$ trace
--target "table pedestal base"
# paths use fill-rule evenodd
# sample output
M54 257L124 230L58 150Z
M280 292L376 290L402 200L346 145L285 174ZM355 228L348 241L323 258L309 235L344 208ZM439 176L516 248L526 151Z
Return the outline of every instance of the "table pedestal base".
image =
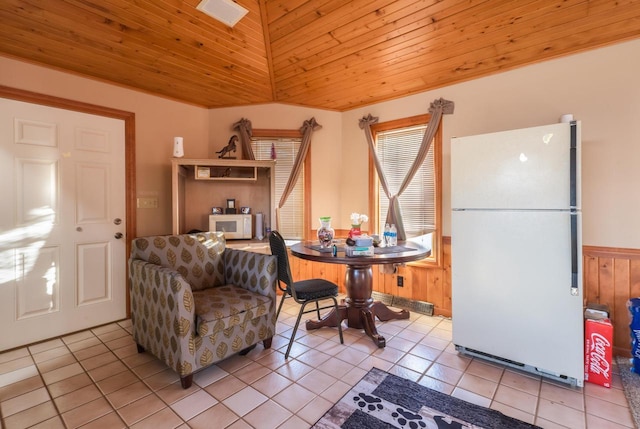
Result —
M375 324L376 317L381 321L385 321L397 319L408 319L410 315L407 310L395 311L391 310L384 303L371 299L372 283L372 270L371 265L347 265L345 283L349 297L343 300L338 307L338 311L332 310L322 320L306 320L306 329L311 330L326 326L337 327L339 323L346 319L348 328L363 329L379 348L385 347L386 341L384 337L378 333Z

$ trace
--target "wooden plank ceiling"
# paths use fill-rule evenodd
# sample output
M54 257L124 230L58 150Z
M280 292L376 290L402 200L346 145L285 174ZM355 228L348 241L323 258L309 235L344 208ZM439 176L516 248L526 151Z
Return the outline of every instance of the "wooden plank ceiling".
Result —
M0 54L54 67L206 107L224 107L273 102L287 103L340 111L411 94L640 36L640 1L562 0L236 0L250 12L232 29L197 10L197 0L1 0L0 5Z

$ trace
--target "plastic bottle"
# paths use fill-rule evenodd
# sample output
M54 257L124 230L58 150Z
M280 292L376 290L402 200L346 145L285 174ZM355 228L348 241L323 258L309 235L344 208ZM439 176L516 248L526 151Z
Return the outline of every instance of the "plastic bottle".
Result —
M395 224L392 224L390 228L390 246L396 246L397 244L397 230Z
M386 224L385 225L383 234L383 238L382 242L383 242L385 247L391 245L390 242L390 227L388 223Z
M632 364L631 371L640 375L640 298L632 298L627 302L627 306L630 313L630 321L631 343L632 348L631 352L632 356Z

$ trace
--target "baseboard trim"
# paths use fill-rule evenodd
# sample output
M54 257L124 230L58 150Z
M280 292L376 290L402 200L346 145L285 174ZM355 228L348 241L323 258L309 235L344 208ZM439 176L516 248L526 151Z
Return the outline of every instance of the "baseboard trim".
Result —
M372 298L376 301L380 301L386 305L400 308L430 316L433 316L434 308L433 304L423 301L419 301L374 291L372 291Z

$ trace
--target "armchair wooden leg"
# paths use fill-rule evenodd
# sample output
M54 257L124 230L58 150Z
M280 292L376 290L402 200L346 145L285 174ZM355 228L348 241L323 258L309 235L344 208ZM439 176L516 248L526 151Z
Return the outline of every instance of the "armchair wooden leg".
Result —
M243 356L247 354L256 347L256 344L252 344L254 345L248 347L244 349L239 352L239 355Z
M190 387L191 387L193 379L193 374L189 374L189 375L181 377L180 379L181 383L183 389L187 389Z
M136 344L138 353L143 353L145 352L145 348L139 344Z
M270 337L264 340L263 341L263 345L265 349L267 349L271 348L272 342L272 338L274 337Z

